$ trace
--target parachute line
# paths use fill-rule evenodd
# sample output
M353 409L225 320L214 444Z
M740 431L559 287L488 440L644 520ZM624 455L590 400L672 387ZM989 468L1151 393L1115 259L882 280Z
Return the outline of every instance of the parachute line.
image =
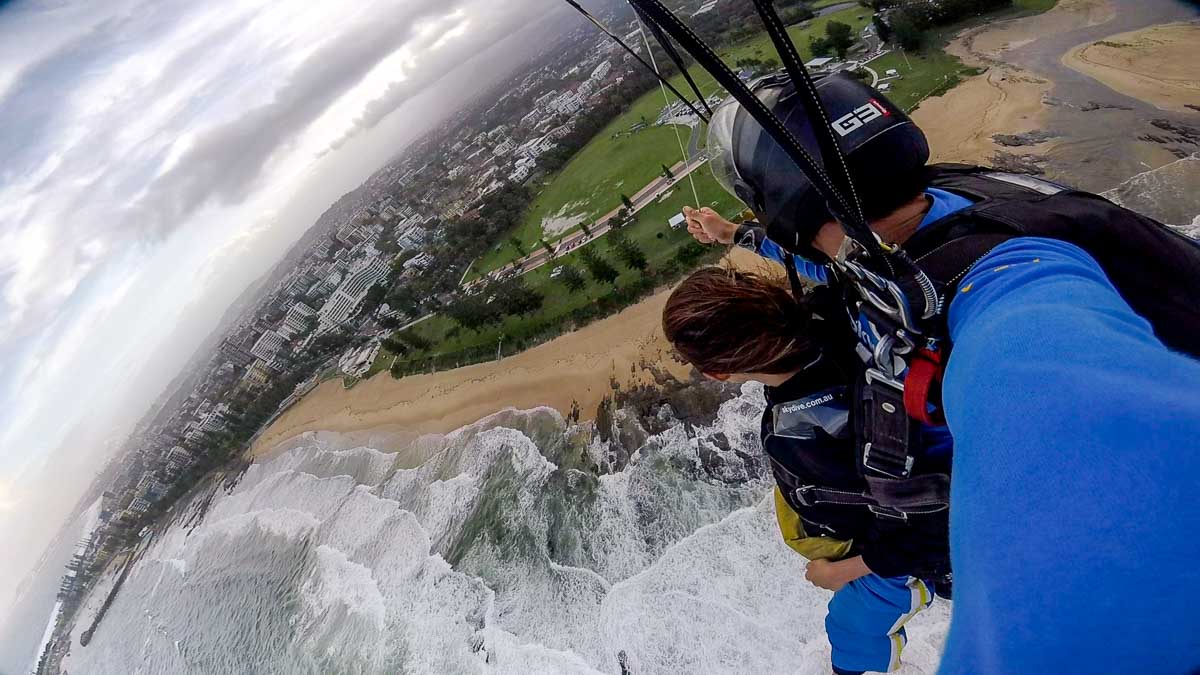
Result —
M702 207L692 173L689 169L689 160L677 124L671 124L679 147L683 162L683 168L686 172L696 206L698 208ZM671 105L666 89L662 85L664 79L661 75L647 36L640 11L637 14L637 19L642 38L655 72L658 77L661 89L667 109Z

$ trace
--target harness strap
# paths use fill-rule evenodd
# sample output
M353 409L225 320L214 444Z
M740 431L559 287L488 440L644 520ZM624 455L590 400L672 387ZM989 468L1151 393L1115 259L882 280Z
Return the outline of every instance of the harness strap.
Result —
M921 255L915 261L918 267L939 286L939 290L948 296L943 306L947 309L954 285L984 257L1000 244L1017 236L1011 233L989 233L969 235L952 239Z
M915 460L909 452L911 425L906 410L902 391L896 386L872 377L868 373L868 383L862 388L861 402L864 425L864 442L862 448L862 463L865 475L873 472L892 479L909 478Z
M820 487L815 485L805 485L794 490L793 495L796 501L804 506L813 506L821 504L853 506L866 506L874 515L884 518L900 520L907 520L908 516L937 513L949 508L949 477L944 474L930 474L902 480L867 477L868 492L857 492Z
M903 398L906 411L909 416L927 425L942 425L946 421L941 405L941 385L945 367L940 353L926 349L921 349L914 355L905 379Z

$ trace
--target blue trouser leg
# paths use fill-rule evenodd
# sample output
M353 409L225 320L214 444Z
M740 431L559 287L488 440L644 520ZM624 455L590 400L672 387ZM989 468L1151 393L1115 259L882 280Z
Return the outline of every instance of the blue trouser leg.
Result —
M885 578L872 574L853 581L835 593L829 604L826 627L832 650L832 662L837 672L889 671L899 666L900 653L906 641L903 625L910 618L931 603L934 593L924 582L910 577Z

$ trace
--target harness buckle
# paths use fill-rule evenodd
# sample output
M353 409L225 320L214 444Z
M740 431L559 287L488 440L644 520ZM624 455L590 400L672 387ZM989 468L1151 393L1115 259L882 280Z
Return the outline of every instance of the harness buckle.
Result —
M900 521L904 522L908 520L908 514L893 508L874 505L867 505L868 510L877 517Z
M805 485L794 490L793 495L800 504L801 505L807 507L811 507L815 505L807 499L805 494L816 487L813 485Z
M909 478L916 459L910 454L905 454L902 467L898 471L892 468L888 468L880 463L872 460L872 442L866 442L863 447L863 452L862 459L864 468L868 469L889 477L897 479ZM900 467L899 462L895 462L892 467Z

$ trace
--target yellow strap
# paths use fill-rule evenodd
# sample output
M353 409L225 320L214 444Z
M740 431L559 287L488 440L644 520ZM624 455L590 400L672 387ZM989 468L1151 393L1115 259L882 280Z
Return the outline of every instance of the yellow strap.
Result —
M808 560L822 559L837 560L845 558L849 554L853 540L845 541L823 536L810 536L806 534L800 517L789 505L777 485L774 492L775 511L778 525L783 539L787 545Z

